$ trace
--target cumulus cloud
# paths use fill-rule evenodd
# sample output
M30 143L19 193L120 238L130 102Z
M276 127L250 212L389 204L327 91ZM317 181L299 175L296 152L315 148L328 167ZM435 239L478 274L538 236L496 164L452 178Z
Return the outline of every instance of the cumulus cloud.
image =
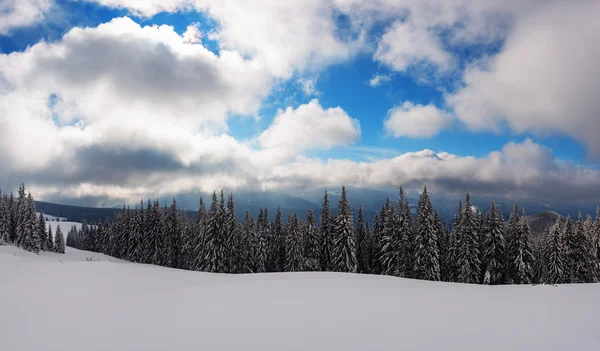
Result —
M424 105L416 104L406 101L402 105L393 108L388 112L388 116L384 123L385 128L387 132L395 137L407 136L408 137L431 137L439 133L439 131L445 128L451 123L452 119L451 115L444 111L439 109L432 104Z
M0 33L5 35L9 33L11 29L15 28L28 26L41 21L49 10L53 2L52 0L4 0L0 2Z
M388 75L382 75L378 74L374 76L369 80L369 85L372 87L376 87L380 85L385 82L387 82L391 80L391 77Z
M600 3L596 1L576 1L555 3L537 10L526 19L519 21L507 39L502 51L487 62L470 68L464 74L465 87L447 97L447 101L454 109L458 118L474 130L498 130L502 124L517 132L554 132L565 133L583 142L594 156L600 156L600 139L597 132L600 128L600 101L595 94L600 88L600 71L597 67L597 59L600 52L600 30L596 14L600 12Z
M385 64L395 71L405 71L408 67L423 63L432 65L439 69L444 70L449 69L452 64L452 59L451 55L442 49L439 38L426 29L420 28L409 23L397 21L385 33L379 42L373 58Z
M202 38L202 34L199 28L199 24L197 23L193 23L187 26L187 28L183 35L183 42L187 44L193 44L200 43Z
M266 149L275 148L282 148L289 149L293 152L315 149L329 149L336 146L353 144L360 136L360 128L359 121L351 118L341 107L323 109L316 99L295 109L289 107L285 110L279 110L271 126L260 135L258 139L261 146Z

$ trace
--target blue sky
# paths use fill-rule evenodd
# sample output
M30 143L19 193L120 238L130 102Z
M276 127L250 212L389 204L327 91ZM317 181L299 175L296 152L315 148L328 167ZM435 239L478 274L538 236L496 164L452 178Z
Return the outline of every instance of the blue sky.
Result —
M472 0L462 0L455 5L441 8L434 0L427 6L408 2L343 0L316 2L290 1L287 7L260 2L250 3L169 0L141 2L122 0L23 0L32 6L20 8L17 1L2 15L8 25L0 26L0 93L27 106L35 106L24 92L33 89L40 108L21 118L10 117L5 126L19 130L17 119L39 124L75 162L89 152L103 160L123 163L123 149L133 157L139 152L157 157L158 163L116 172L116 183L92 177L81 168L66 176L50 172L48 159L66 157L61 151L45 151L46 159L20 163L20 151L5 147L6 183L11 184L18 175L54 193L68 189L76 196L114 198L191 190L189 184L198 181L209 187L246 187L255 183L266 189L283 189L351 182L355 186L383 187L404 183L419 187L427 183L442 191L455 191L446 175L456 167L474 167L479 174L464 170L475 182L503 184L509 192L545 197L535 184L541 175L544 184L557 184L569 178L573 189L599 182L597 171L600 146L590 131L599 124L595 114L598 102L590 98L598 73L591 63L594 44L585 35L576 43L565 40L572 33L595 28L585 15L598 6L592 1L578 1L568 6L560 2L527 1L522 4L480 4L470 7ZM219 164L207 164L206 160L229 159L234 163L246 157L261 170L247 179L240 176L225 178ZM328 172L335 162L346 162L356 177L341 174L327 178L300 176L300 165L313 168L313 173ZM173 177L173 170L161 169L160 162L179 164L183 184L163 190L164 181ZM151 168L157 180L138 186L122 185ZM571 13L578 21L562 18L562 32L552 34L552 24L560 13ZM400 168L384 175L369 169L379 163ZM570 50L581 50L572 62L552 58ZM445 164L426 164L426 150L433 150ZM127 119L133 125L114 133L115 123ZM148 134L164 145L137 140ZM546 43L537 50L550 59L542 60L536 56L536 44ZM180 138L160 140L161 131ZM13 117L18 107L1 111ZM253 172L236 168L237 175ZM224 138L233 145L222 147ZM198 33L191 42L187 36ZM265 166L264 159L275 160ZM71 130L76 121L78 132Z

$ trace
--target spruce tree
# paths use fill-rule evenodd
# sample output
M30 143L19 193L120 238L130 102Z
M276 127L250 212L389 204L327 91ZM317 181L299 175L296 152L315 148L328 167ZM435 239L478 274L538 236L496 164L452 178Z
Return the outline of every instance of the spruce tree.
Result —
M533 283L535 260L532 245L531 231L524 210L521 219L521 228L519 232L519 236L513 246L515 250L514 260L513 264L515 269L513 279L513 284L529 284Z
M596 218L594 224L591 243L592 245L591 251L596 263L597 269L597 275L600 276L600 207L597 208Z
M570 216L568 216L565 224L563 233L562 237L563 241L564 251L563 259L564 263L564 278L566 283L572 283L576 282L575 274L576 268L576 262L579 258L576 256L577 254L575 249L577 245L576 240L575 232Z
M3 196L0 196L0 244L5 243L11 243L10 232L10 212L8 207L7 198Z
M255 263L255 273L262 273L267 272L268 252L269 223L268 217L268 213L265 209L264 213L261 207L259 217L257 223L257 239L255 243L254 249Z
M448 252L443 266L443 270L442 275L446 277L447 281L452 282L458 282L458 260L460 232L460 225L462 218L463 207L462 204L462 200L460 200L459 205L448 241Z
M321 266L320 265L319 228L317 227L315 217L312 209L309 209L307 215L307 221L306 225L304 229L304 269L307 271L319 271Z
M382 234L382 227L380 219L379 214L376 214L373 221L372 238L371 242L372 242L370 253L370 258L369 260L372 274L382 274L381 258Z
M440 280L445 280L442 276L442 267L445 261L445 256L446 258L448 240L443 222L441 216L438 211L435 211L434 214L433 222L438 244L439 259L438 260L440 268Z
M382 221L380 261L381 262L382 274L392 276L403 277L405 272L403 265L402 236L401 228L396 227L399 223L395 209L389 198L387 199L382 212Z
M338 272L347 272L356 273L357 269L356 244L355 241L355 230L353 222L353 214L346 197L346 189L342 186L342 191L338 206L338 212L335 220L334 229L334 234L333 249L331 259L333 271Z
M597 270L596 261L593 255L591 245L589 238L586 234L584 224L581 213L580 213L575 227L574 240L574 245L571 249L574 261L573 272L573 283L590 283L597 282Z
M427 192L427 188L425 187L419 201L417 217L417 234L415 240L415 252L414 273L413 277L417 279L425 280L440 281L439 248L438 236L434 222L433 211L431 201Z
M325 191L323 204L321 211L320 227L321 251L321 267L322 271L328 271L332 270L331 258L333 246L333 217L330 209L327 190Z
M567 281L564 262L565 257L564 242L560 228L560 218L557 218L557 220L550 230L547 232L547 236L544 239L544 252L543 254L545 266L541 281L545 284L560 284L568 282Z
M172 204L168 210L164 222L164 227L166 239L166 266L173 268L180 268L181 262L181 225L178 214L176 202L174 198Z
M460 231L458 235L458 248L457 261L458 269L457 282L476 284L474 283L480 283L479 239L478 238L476 217L472 207L469 192L466 197L465 207L461 216Z
M368 256L369 246L369 238L367 235L367 227L364 220L363 208L362 205L359 208L357 224L356 237L357 255L358 269L358 273L370 273L369 260Z
M31 193L25 198L24 203L21 207L20 220L19 230L20 246L24 249L38 254L42 247L42 241L39 234L37 223L38 223L35 212L35 205Z
M61 253L65 254L65 240L62 232L60 228L60 225L58 225L56 231L56 233L54 237L54 252Z
M41 246L41 250L45 251L49 251L48 240L47 236L46 225L44 217L44 213L40 212L37 223L37 228L38 234L37 234L40 239Z
M404 205L399 207L398 212L398 224L400 232L401 244L401 263L400 268L403 272L403 276L409 278L413 276L414 261L413 263L415 248L415 229L413 225L413 220L410 208L408 197L401 193L401 197L404 197Z
M283 272L285 269L285 236L281 210L278 206L278 208L275 217L270 227L271 231L270 230L271 237L269 259L269 268L268 268L270 272Z
M485 230L485 236L483 244L483 258L482 267L484 271L483 278L484 284L492 284L490 285L504 284L506 271L505 259L506 255L506 246L503 228L499 214L496 209L496 205L493 201L490 210L486 215Z
M52 227L50 224L48 227L48 239L49 237L51 241L51 245L48 245L48 250L49 252L53 252L55 251L54 242L54 236L52 231ZM77 248L84 250L85 249L84 242L83 240L80 247ZM84 238L85 240L85 237Z
M517 266L520 246L520 239L522 236L522 226L520 217L518 211L518 204L515 202L513 210L510 216L506 233L506 265L507 273L506 280L508 284L519 284L518 270Z
M286 254L285 271L290 272L295 272L302 271L304 267L303 240L299 225L298 215L290 215L290 220L288 221L286 237Z
M243 234L244 239L247 243L246 258L248 272L252 273L256 272L256 249L257 245L258 237L257 229L253 218L248 210L246 210L244 215Z
M224 245L222 235L222 217L224 209L221 209L218 203L216 193L213 193L212 201L208 215L208 220L205 235L205 240L206 244L204 252L205 252L203 271L218 273L224 273L225 269L224 256Z
M18 196L16 201L15 210L16 233L16 237L14 241L17 245L23 247L23 240L25 239L26 233L25 223L27 219L28 213L27 205L26 200L25 188L24 184L21 184L18 190Z

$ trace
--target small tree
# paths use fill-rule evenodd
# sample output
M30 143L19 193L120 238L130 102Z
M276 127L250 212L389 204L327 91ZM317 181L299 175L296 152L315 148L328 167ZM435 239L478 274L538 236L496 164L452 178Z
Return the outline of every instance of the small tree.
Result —
M58 253L65 253L65 240L62 232L60 228L60 225L58 225L54 239L54 251Z

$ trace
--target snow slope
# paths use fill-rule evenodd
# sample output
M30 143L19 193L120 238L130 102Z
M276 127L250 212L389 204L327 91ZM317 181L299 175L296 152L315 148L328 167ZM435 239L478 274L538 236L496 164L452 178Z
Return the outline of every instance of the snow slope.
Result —
M341 350L345 351L390 350L478 350L544 350L600 350L600 324L598 324L600 284L558 286L513 286L491 287L417 281L389 277L327 273L225 275L191 272L125 262L103 255L68 248L65 255L50 253L32 254L13 247L2 246L0 252L0 349L14 351L59 350L63 351L168 350ZM98 258L98 262L85 261L90 256Z

